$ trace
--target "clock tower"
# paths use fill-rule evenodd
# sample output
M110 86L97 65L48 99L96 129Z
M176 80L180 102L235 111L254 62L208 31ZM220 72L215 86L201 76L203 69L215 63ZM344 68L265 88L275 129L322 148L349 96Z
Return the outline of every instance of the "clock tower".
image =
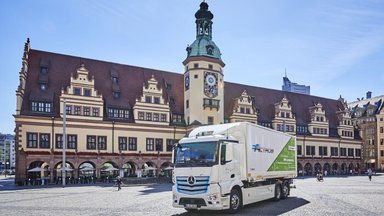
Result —
M224 91L223 68L225 65L221 58L221 53L219 49L212 40L212 23L213 15L208 9L208 5L205 1L200 4L200 8L195 14L196 22L196 39L191 45L186 48L187 53L187 57L183 62L185 68L184 79L184 108L185 120L188 125L195 122L198 122L202 124L217 124L224 123Z

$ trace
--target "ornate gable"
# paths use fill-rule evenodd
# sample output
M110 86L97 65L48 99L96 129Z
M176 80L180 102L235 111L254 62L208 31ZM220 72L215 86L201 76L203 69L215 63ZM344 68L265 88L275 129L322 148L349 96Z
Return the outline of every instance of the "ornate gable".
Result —
M136 99L136 102L133 108L135 122L138 123L169 125L170 114L170 110L169 103L164 99L163 94L163 89L158 87L158 82L153 75L148 81L147 85L143 84L143 92L142 96Z
M248 95L247 91L245 89L239 97L234 99L233 113L232 114L229 118L230 123L231 122L237 122L246 121L254 123L257 123L257 114L253 101L252 96Z
M308 124L310 133L315 136L328 136L329 134L329 121L327 117L324 109L321 103L315 103L315 105L309 108L311 119L310 123Z
M96 90L94 84L94 76L89 80L89 71L86 69L84 64L81 64L81 67L77 69L77 77L72 73L70 80L70 85L66 89L62 89L60 99L60 112L63 116L63 107L64 100L66 103L66 113L68 117L73 118L84 119L84 118L88 119L103 120L103 97Z
M276 130L290 133L295 134L296 130L296 118L293 112L292 113L292 108L285 94L284 96L280 102L275 103L275 113L274 120L272 120L272 124L273 126Z
M341 110L336 113L339 121L338 132L339 136L343 138L353 139L354 137L354 128L352 120L351 113L347 110L349 109L343 109L345 110Z

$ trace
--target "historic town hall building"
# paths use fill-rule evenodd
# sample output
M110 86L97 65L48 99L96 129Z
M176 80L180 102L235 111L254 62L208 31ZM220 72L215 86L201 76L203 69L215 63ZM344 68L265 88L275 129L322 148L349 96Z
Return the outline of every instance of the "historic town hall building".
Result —
M19 78L20 82L16 92L17 102L15 120L17 155L16 182L21 184L26 178L35 177L53 181L61 175L63 143L66 143L66 164L67 176L78 178L85 175L101 178L112 173L126 176L159 175L172 165L171 157L173 144L188 133L193 128L200 125L247 121L297 136L298 150L298 170L300 175L310 175L317 170L326 170L330 174L338 174L361 169L361 140L351 121L351 116L342 98L335 100L314 96L250 86L224 81L225 73L220 49L213 41L212 21L213 15L208 9L208 4L203 2L195 15L196 21L196 39L187 49L187 58L183 61L184 71L180 73L175 73L43 51L32 49L29 39L26 41Z

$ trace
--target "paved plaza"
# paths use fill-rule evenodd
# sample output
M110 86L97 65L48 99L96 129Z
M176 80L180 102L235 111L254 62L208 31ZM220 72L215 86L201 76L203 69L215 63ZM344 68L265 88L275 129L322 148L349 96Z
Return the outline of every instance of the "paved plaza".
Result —
M172 193L170 184L126 185L120 192L110 184L98 184L82 186L71 185L64 188L58 185L50 186L39 186L17 187L13 185L12 178L0 178L0 215L4 216L29 215L69 215L73 216L88 215L188 215L224 215L226 212L199 211L198 213L189 214L183 209L176 209L171 206ZM366 176L328 177L322 182L318 182L313 178L299 178L294 181L296 188L291 190L291 196L287 199L276 202L269 200L246 206L241 211L238 215L357 215L384 215L384 175L378 173L370 182Z

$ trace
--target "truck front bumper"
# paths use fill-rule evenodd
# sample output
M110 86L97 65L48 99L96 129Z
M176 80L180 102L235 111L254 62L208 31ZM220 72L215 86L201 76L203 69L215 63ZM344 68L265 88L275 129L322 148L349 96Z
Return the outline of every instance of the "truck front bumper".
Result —
M223 210L229 208L229 201L230 195L225 196L221 196L220 189L219 185L214 184L209 186L206 193L198 194L190 194L182 193L178 192L175 184L172 188L173 194L172 203L173 207L189 209L215 210Z

